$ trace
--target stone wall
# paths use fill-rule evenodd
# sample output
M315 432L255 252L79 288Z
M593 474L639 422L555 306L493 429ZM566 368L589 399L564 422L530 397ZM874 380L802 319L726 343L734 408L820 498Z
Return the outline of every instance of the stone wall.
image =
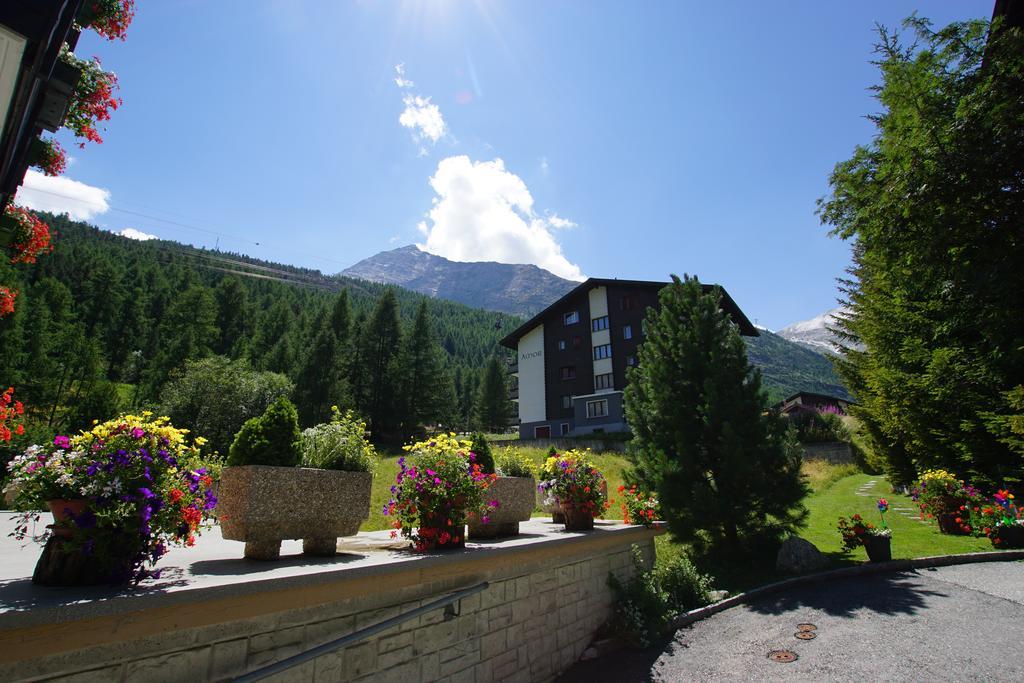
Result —
M822 442L818 443L802 443L803 455L804 459L817 459L824 460L833 464L850 464L855 462L853 452L850 444L846 442Z
M459 615L446 621L441 607L348 648L325 655L271 679L311 681L548 681L576 661L610 614L613 598L606 582L610 571L622 578L632 573L630 546L638 543L648 563L654 561L653 533L619 527L625 533L605 532L532 546L527 544L487 553L492 561L471 560L473 553L456 554L402 568L401 573L381 571L340 592L336 587L320 587L321 603L309 598L310 589L261 592L223 602L215 600L168 609L126 614L112 623L81 621L79 641L91 630L108 642L13 662L0 663L0 680L149 681L224 681L438 599L444 594L487 581L490 587L455 604ZM26 628L22 641L44 649L37 634ZM9 637L3 639L4 648L17 644ZM104 631L113 628L115 637Z

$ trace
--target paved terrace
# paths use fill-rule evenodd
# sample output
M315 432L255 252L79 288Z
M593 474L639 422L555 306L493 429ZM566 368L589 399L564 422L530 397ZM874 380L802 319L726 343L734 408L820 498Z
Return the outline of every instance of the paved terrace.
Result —
M608 615L612 598L605 584L609 570L621 575L630 573L629 548L638 543L653 558L653 530L598 520L593 532L570 533L542 518L521 524L521 536L498 541L468 543L465 550L431 554L410 553L406 540L390 538L390 531L366 532L339 540L339 554L332 558L312 558L301 555L301 541L284 541L280 561L264 562L243 559L243 543L223 540L217 527L206 531L193 548L174 548L158 563L162 576L129 588L49 588L33 586L30 579L42 546L12 540L11 513L0 512L0 680L71 674L86 664L118 662L116 671L94 670L97 675L126 681L144 673L130 659L144 656L166 662L173 656L191 664L174 666L184 680L196 676L211 680L224 679L338 637L461 588L487 580L492 584L465 613L478 604L481 616L471 628L455 630L453 643L461 642L472 651L459 654L462 670L456 670L443 646L435 656L426 651L440 615L424 616L399 632L411 629L406 660L385 657L384 651L357 667L338 654L336 665L346 679L382 674L390 665L405 665L402 676L440 678L486 667L477 677L546 680L573 662ZM217 662L219 646L235 643L235 665L223 669ZM280 633L299 629L293 640L282 647ZM550 653L532 658L525 653L549 644ZM438 671L422 669L433 655ZM265 636L276 644L269 652L263 651Z

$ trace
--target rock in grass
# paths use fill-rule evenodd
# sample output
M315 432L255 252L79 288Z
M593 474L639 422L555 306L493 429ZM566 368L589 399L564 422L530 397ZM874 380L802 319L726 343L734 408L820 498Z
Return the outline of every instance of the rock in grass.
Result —
M788 573L801 574L821 570L828 566L829 560L810 542L796 536L790 536L783 543L778 553L776 565L777 570Z

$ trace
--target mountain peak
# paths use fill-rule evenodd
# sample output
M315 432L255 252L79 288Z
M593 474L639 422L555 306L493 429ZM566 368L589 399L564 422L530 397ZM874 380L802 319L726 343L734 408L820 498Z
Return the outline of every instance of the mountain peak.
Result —
M382 283L395 284L437 298L447 299L471 306L518 315L530 315L544 308L574 287L577 283L561 278L532 264L506 264L494 262L458 262L421 250L417 245L407 245L371 256L342 271L341 275Z

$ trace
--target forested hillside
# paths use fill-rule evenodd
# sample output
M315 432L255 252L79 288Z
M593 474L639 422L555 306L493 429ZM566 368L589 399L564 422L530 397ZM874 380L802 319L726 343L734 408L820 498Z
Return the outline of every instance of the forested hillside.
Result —
M391 405L404 388L398 382L402 354L416 345L437 353L426 361L451 388L450 405L439 408L447 425L467 422L478 378L488 357L499 349L496 341L519 322L507 316L430 298L404 290L219 252L200 251L171 242L130 240L63 217L43 215L56 233L55 250L31 266L0 265L5 282L19 291L15 313L0 322L0 385L17 387L17 396L31 411L30 425L42 422L54 430L74 430L121 409L163 406L163 391L173 371L189 360L217 355L242 360L256 370L279 373L301 386L325 380L315 366L317 360L340 368L330 401L368 411L367 401ZM313 357L325 353L319 334L329 325L343 326L332 359ZM419 306L424 303L427 321L416 340L409 338ZM311 419L324 411L301 403L314 399L296 392L300 413ZM374 388L374 396L361 396L369 371L388 386ZM393 311L378 311L386 290L393 293ZM389 328L383 345L378 334L381 325ZM339 292L345 292L346 303L339 302ZM398 316L394 325L386 317Z

